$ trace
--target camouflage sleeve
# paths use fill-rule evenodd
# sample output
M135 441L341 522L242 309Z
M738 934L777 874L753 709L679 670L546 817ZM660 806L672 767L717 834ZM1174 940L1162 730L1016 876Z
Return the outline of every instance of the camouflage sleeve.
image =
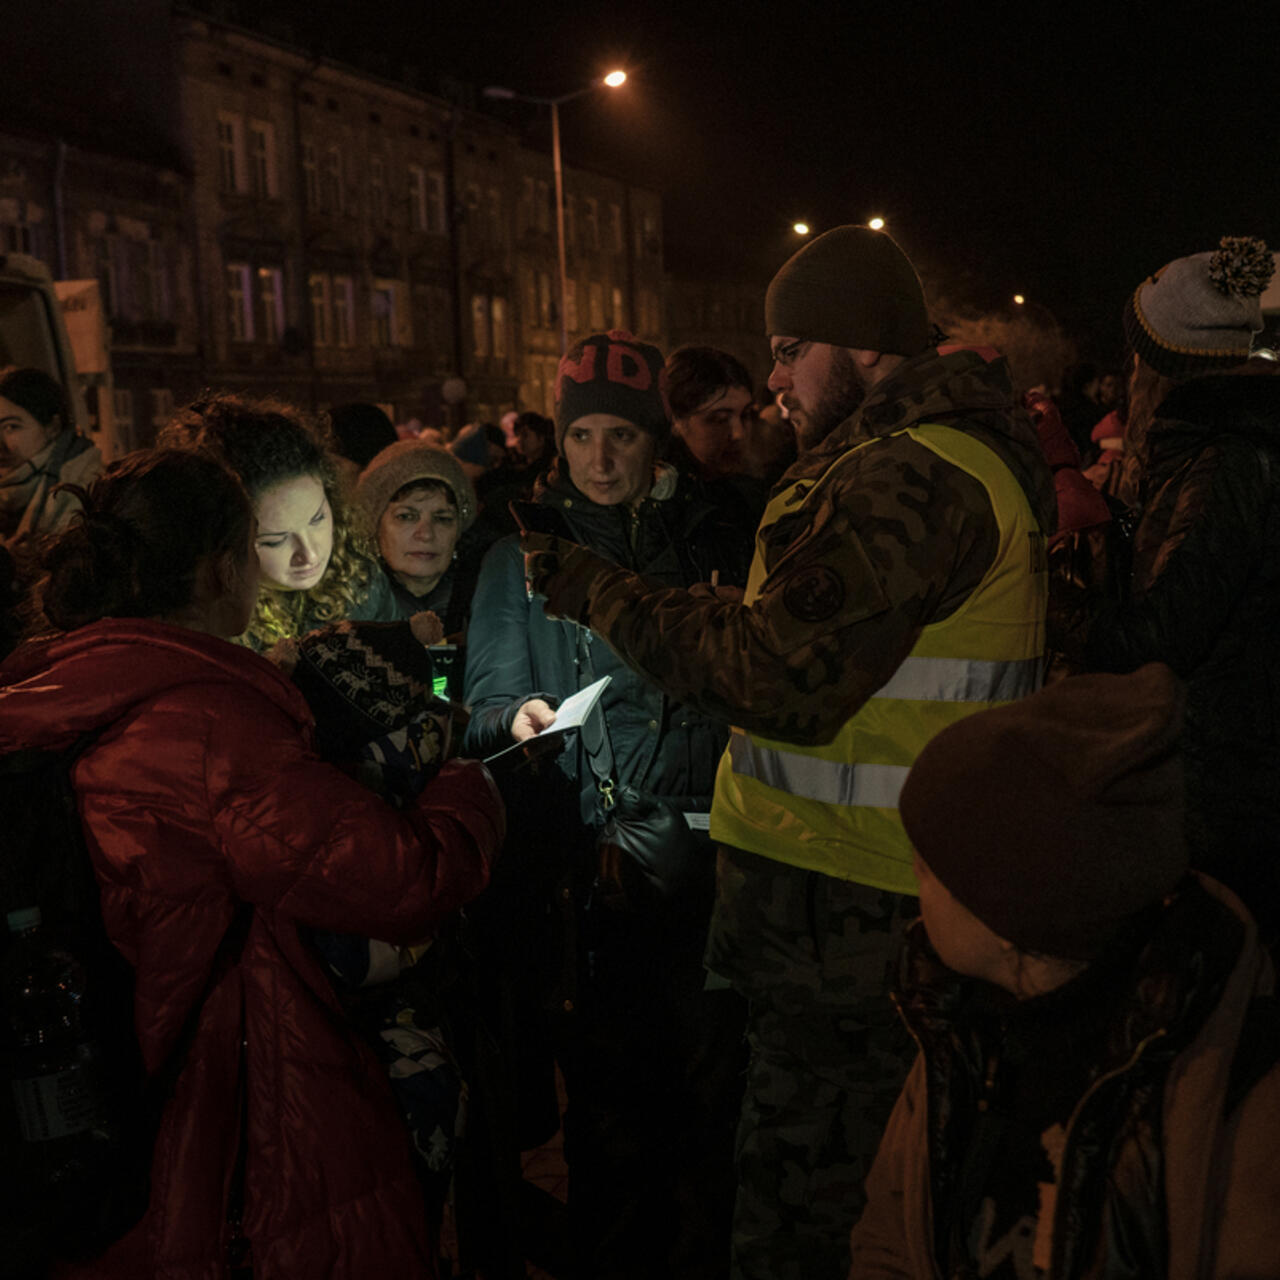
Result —
M926 623L946 616L965 600L993 562L998 536L987 493L978 481L913 441L899 437L852 453L815 502L775 525L771 567L752 605L723 602L704 590L655 589L641 578L586 554L575 563L571 555L540 587L548 597L547 612L589 625L627 664L672 696L740 727L780 740L809 744L830 741L843 723L894 673Z

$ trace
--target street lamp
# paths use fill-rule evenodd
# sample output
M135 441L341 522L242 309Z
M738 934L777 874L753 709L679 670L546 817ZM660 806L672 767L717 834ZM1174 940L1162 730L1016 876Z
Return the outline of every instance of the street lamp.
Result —
M1025 297L1021 294L1013 294L1013 300L1016 305L1021 306L1025 304Z
M551 119L559 279L560 346L561 356L567 351L567 316L566 312L567 280L566 247L565 243L563 182L559 125L559 108L562 104L592 92L603 86L616 88L626 82L626 71L616 70L580 89L555 97L546 97L523 94L502 86L489 86L483 89L483 96L493 99L515 100L549 107Z
M810 228L808 224L802 221L799 221L793 224L793 230L797 235L806 236L810 233Z
M875 216L869 220L867 225L871 229L878 231L884 229L886 223L884 218L880 216Z

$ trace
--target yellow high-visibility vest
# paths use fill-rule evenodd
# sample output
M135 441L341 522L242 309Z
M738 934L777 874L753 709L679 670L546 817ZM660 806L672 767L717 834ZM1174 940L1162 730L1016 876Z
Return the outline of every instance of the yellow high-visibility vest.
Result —
M776 741L734 728L718 770L710 826L713 839L790 865L904 894L917 893L909 842L897 811L898 796L910 767L927 742L944 727L976 711L1011 701L1036 690L1042 681L1048 576L1044 537L1021 486L994 450L956 428L926 423L905 429L905 434L978 480L987 491L1000 533L994 563L967 601L948 618L924 627L913 649L893 675L840 729L831 743L809 747ZM838 461L811 487L798 505L794 486L775 496L762 518L761 533L784 514L815 500L825 480L842 467ZM755 601L765 574L760 534L744 600ZM873 444L866 440L844 456Z

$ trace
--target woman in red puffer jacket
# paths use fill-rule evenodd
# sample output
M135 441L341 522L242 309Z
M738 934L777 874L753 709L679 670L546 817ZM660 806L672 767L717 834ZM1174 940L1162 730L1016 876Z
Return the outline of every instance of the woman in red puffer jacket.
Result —
M483 764L454 761L402 812L317 758L311 743L311 716L293 684L267 661L227 640L243 631L258 595L253 513L240 484L216 462L194 453L163 450L134 455L111 467L86 496L84 520L63 535L48 554L43 609L59 633L21 646L0 668L0 750L65 748L95 730L72 775L110 937L136 971L135 1020L146 1067L154 1073L168 1060L192 1007L205 996L188 1054L164 1113L155 1149L150 1209L139 1224L92 1264L64 1274L206 1280L226 1274L229 1193L243 1135L243 1231L255 1280L297 1280L302 1277L434 1276L435 1262L404 1130L382 1069L349 1027L304 929L342 930L408 944L481 891L505 829L501 803ZM252 906L251 923L239 959L209 986L216 955L240 902Z

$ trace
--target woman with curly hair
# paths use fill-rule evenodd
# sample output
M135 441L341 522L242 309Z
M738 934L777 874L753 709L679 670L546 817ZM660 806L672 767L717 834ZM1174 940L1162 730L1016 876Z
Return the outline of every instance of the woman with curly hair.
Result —
M255 544L262 578L257 603L242 641L261 653L279 641L344 618L366 620L396 617L386 580L376 569L351 518L337 478L326 430L318 423L283 402L222 393L197 402L179 412L160 434L159 445L199 449L217 458L239 476L253 501L258 526Z

